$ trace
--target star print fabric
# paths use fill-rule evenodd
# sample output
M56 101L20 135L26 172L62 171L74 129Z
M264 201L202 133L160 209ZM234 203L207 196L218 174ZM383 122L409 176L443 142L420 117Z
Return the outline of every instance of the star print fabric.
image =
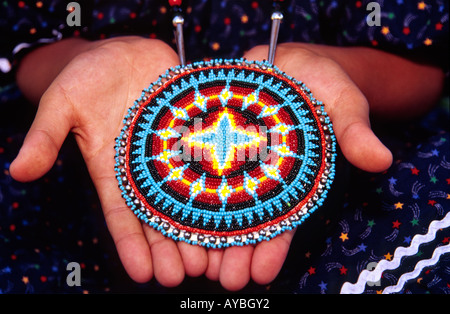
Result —
M0 8L0 293L94 293L117 292L223 292L219 285L200 278L187 278L180 287L170 289L159 286L154 280L144 285L135 284L124 273L101 214L99 202L73 138L65 144L56 164L48 174L38 181L24 184L13 181L8 172L9 164L17 153L33 117L34 110L22 97L13 81L13 71L22 56L35 47L73 36L97 39L129 34L161 39L171 44L173 36L170 10L166 1L103 1L78 1L82 9L82 27L69 27L66 22L68 1L1 1ZM248 285L243 292L278 293L340 293L345 283L357 284L366 293L379 293L389 287L398 287L400 293L450 293L450 254L445 250L449 244L450 227L442 227L432 232L413 254L405 255L397 268L383 271L380 280L363 282L363 272L377 267L382 261L395 262L399 256L397 248L414 246L416 236L429 234L432 222L444 222L450 210L450 142L448 94L436 109L419 121L374 130L393 152L395 161L390 170L380 174L368 174L342 163L336 178L335 188L331 190L328 202L309 222L298 229L285 264L276 280L268 286ZM368 0L285 1L285 18L280 31L279 42L293 41L339 45L362 45L413 56L420 56L448 70L448 1L379 1L382 10L380 26L369 27L366 22ZM184 1L186 49L188 60L219 57L234 58L255 45L269 43L271 1L203 1ZM69 262L80 263L82 277L81 286L67 286L66 279L68 272L66 267ZM406 275L415 271L413 278L401 284ZM433 260L434 252L445 252Z
M365 20L368 14L367 5L370 1L339 1L333 0L311 1L283 1L284 19L280 29L279 42L288 42L292 41L338 45L363 45L406 53L426 53L429 61L433 61L432 55L448 55L448 1L407 1L401 0L380 2L381 13L380 26L369 26ZM2 72L9 72L18 58L31 48L68 37L77 36L95 39L131 34L160 39L173 44L172 16L168 2L164 0L148 1L137 0L115 1L113 6L109 1L78 1L81 9L81 27L71 27L67 25L67 4L71 1L47 1L2 1L0 13L0 57L2 61ZM183 1L185 28L186 53L189 60L220 57L234 58L242 56L243 52L258 44L267 44L270 32L270 16L272 9L271 1L217 1L204 0L200 1Z
M324 228L329 228L333 232L327 232L324 249L314 251L307 247L295 258L304 268L304 272L300 274L298 284L292 288L298 293L339 293L344 282L355 283L363 270L372 270L383 260L393 262L396 257L396 250L400 247L406 248L411 246L415 236L427 234L431 222L444 219L450 209L449 179L450 171L448 160L449 135L448 128L439 129L438 124L444 126L448 121L448 116L442 119L436 116L445 112L438 110L428 116L420 126L403 126L383 131L389 136L381 138L387 142L392 141L389 146L393 151L396 159L394 165L384 173L375 175L361 172L353 169L350 178L340 215L330 218L325 214L322 224ZM367 283L363 288L364 293L380 293L388 287L396 286L401 276L414 270L419 263L431 258L435 249L449 244L450 231L448 227L436 231L432 241L425 241L413 254L402 259L401 266L384 271L379 281ZM448 253L440 256L439 262L425 267L411 280L399 287L396 292L407 293L449 293L450 257ZM398 131L404 127L407 131Z

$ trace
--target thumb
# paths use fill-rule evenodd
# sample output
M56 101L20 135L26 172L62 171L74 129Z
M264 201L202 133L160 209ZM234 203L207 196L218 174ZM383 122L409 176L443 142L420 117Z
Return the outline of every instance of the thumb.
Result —
M39 107L36 116L20 150L17 156L10 166L10 174L16 181L27 182L35 180L41 177L50 170L56 160L60 149L71 128L70 116L68 110L63 101L54 96L57 93L45 93L41 99Z
M355 166L365 171L372 172L380 172L389 168L392 163L392 154L389 150L378 138L371 129L369 118L369 106L364 96L353 84L349 83L346 87L328 109L328 114L333 122L333 126L339 146L347 160Z
M337 140L344 156L353 165L365 171L374 172L380 172L386 170L392 164L392 154L384 144L379 140L370 127L369 110L369 105L366 98L340 65L331 59L320 55L307 49L283 46L278 49L275 61L285 73L305 83L312 92L315 98L323 102L327 113L332 121ZM267 54L267 47L259 46L249 51L244 57L250 60L262 60Z

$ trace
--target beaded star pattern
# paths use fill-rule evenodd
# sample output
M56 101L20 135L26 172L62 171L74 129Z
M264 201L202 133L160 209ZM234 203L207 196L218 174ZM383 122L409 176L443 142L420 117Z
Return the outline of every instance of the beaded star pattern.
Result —
M299 225L323 203L334 177L336 143L331 124L321 102L317 101L305 85L265 62L219 59L171 68L146 90L128 111L121 134L116 140L116 173L123 198L137 217L166 236L192 244L216 248L255 243L272 238Z

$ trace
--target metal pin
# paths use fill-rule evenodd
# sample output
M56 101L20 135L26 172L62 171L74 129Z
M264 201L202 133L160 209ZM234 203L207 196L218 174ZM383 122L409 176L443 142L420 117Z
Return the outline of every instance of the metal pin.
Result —
M271 16L272 22L272 23L269 48L268 61L271 64L275 63L274 62L275 54L278 37L279 30L281 21L283 18L283 14L278 11L274 11Z
M186 62L185 59L185 53L184 42L183 29L184 19L182 15L178 14L176 15L175 15L172 21L174 26L175 26L175 37L178 53L179 58L180 60L180 64L184 67Z

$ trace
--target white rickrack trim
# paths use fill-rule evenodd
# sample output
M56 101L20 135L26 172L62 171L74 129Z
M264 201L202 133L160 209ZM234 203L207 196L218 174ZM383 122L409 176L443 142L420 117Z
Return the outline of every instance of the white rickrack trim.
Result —
M413 271L402 275L395 286L389 286L384 289L382 293L385 294L395 293L401 291L404 285L407 281L418 277L424 268L435 265L439 260L440 256L446 253L450 253L450 243L444 246L441 246L435 249L431 258L426 260L422 260L417 263Z
M396 269L400 266L401 260L403 257L415 255L418 251L420 245L433 241L438 230L448 228L450 225L450 213L449 211L442 220L435 220L430 223L427 234L423 235L418 234L414 236L409 247L399 247L395 250L393 258L391 261L385 260L380 261L372 271L366 270L361 272L357 281L355 284L349 282L345 282L342 287L340 293L343 294L358 294L363 293L368 282L379 282L384 271ZM436 249L430 262L434 261L434 258L439 258L440 255L436 255L443 251L446 252L448 245L443 247L442 246ZM417 269L428 262L424 260L424 263L419 262L416 266ZM412 279L407 276L408 280ZM426 265L422 267L428 266ZM413 271L414 275L415 271Z

